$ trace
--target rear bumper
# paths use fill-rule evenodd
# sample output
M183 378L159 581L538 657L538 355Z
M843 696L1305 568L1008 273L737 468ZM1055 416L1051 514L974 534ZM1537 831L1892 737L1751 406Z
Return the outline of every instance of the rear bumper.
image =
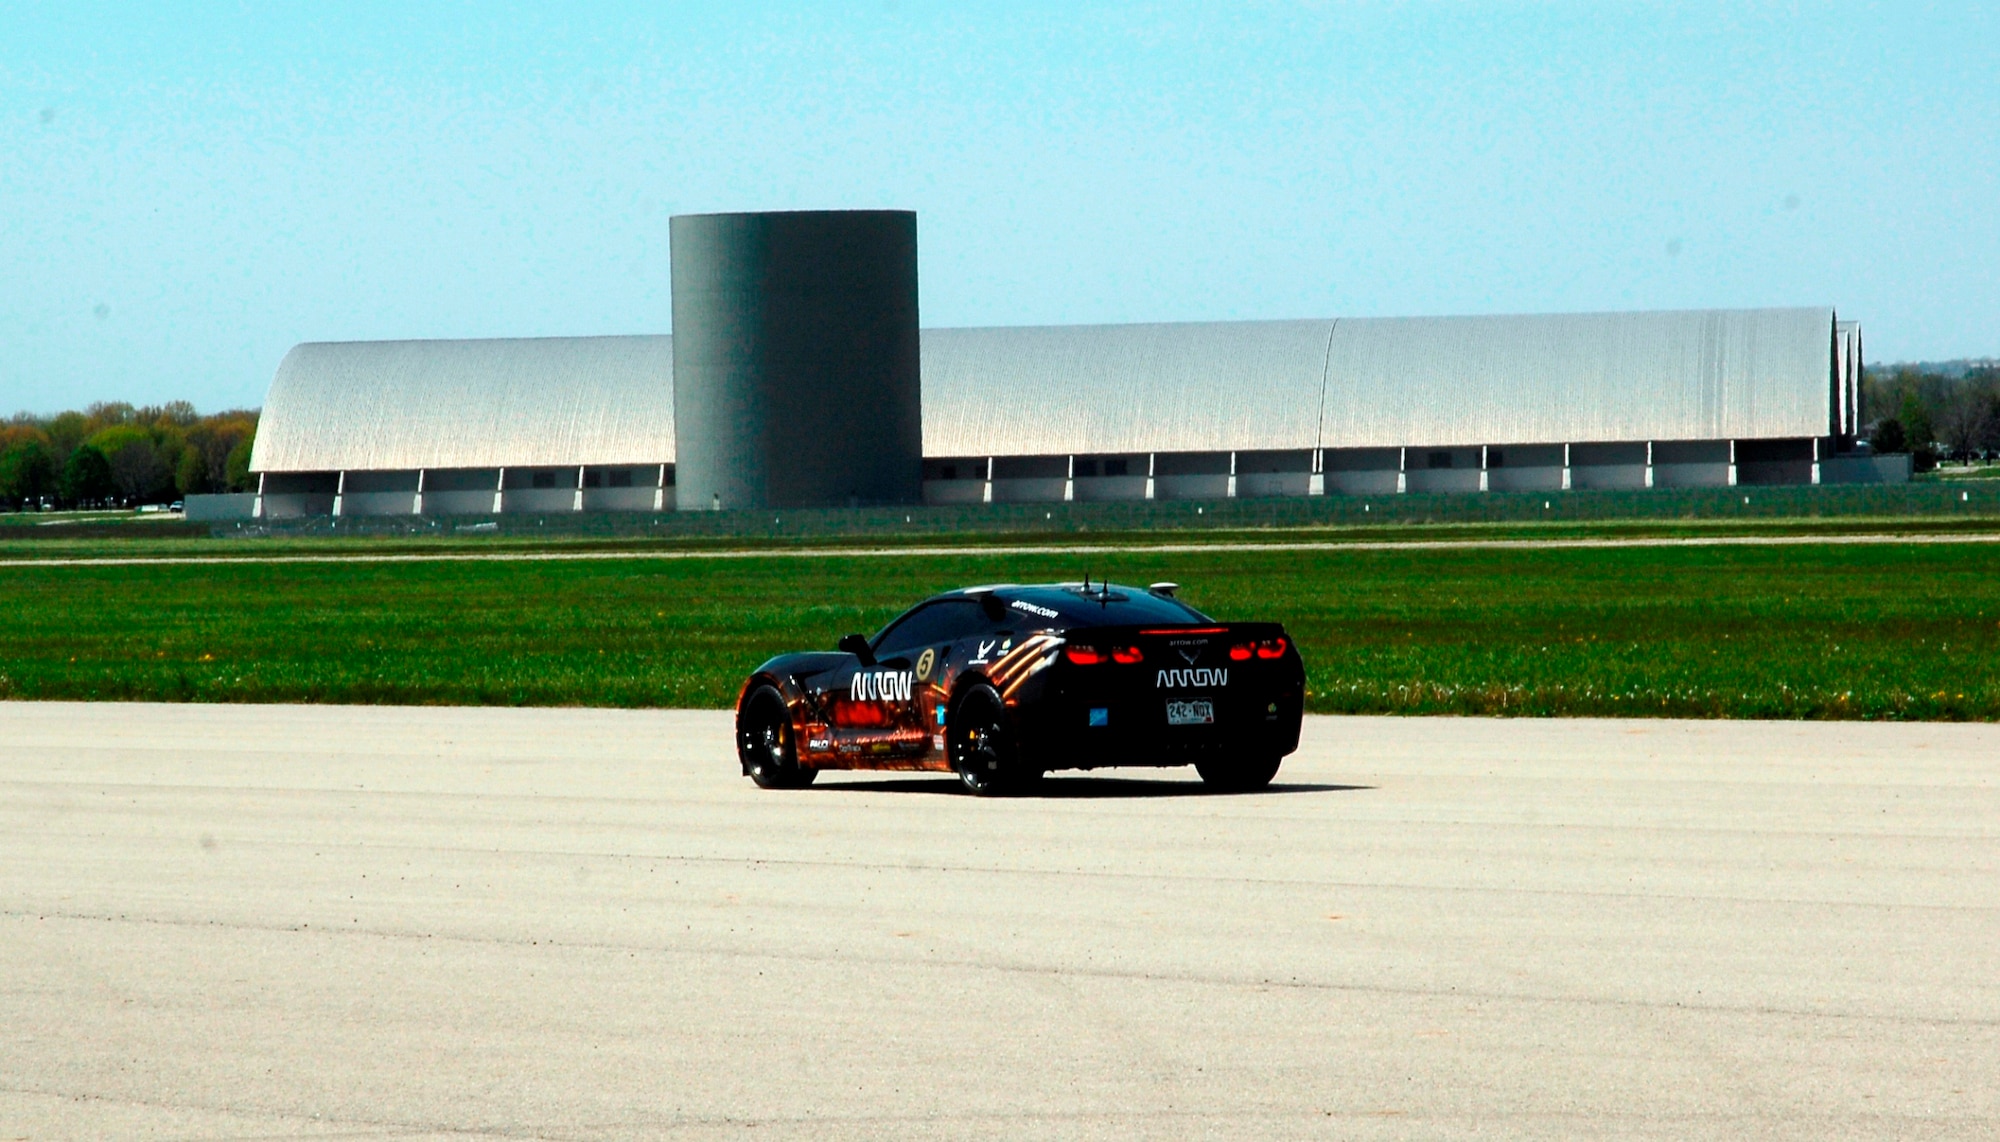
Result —
M1225 756L1286 756L1297 749L1303 713L1303 679L1296 685L1238 689L1234 692L1193 694L1141 691L1107 694L1044 694L1043 701L1015 710L1024 760L1044 769L1083 769L1114 766L1177 766ZM1168 701L1209 701L1216 719L1212 725L1169 725L1165 714Z

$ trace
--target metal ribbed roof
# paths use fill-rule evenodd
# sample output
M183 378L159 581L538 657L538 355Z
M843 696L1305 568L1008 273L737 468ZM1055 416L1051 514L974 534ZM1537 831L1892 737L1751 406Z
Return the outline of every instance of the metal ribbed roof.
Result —
M927 330L923 342L926 455L1022 454L1700 439L1818 436L1834 431L1831 308Z
M671 338L664 336L609 336L605 337L310 343L298 345L281 362L266 398L251 461L254 471L310 471L642 463L672 462L674 455Z
M1320 394L1331 320L924 330L921 344L925 454L930 456L1312 448L1317 438Z
M1323 447L1423 444L1455 445L1823 436L1834 431L1832 354L1834 315L1830 308L1563 315L1340 320L1333 331L1320 440Z
M1557 315L937 329L922 334L924 453L932 457L1823 436L1838 430L1841 388L1834 376L1835 317L1831 308ZM656 463L675 459L670 336L312 343L296 346L281 363L266 401L252 465L262 471Z

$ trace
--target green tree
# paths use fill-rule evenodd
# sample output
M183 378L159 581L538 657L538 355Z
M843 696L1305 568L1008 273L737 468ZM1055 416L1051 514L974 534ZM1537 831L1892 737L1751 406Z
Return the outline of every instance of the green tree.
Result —
M193 446L182 452L175 467L174 480L175 488L182 497L193 495L207 494L215 490L209 475L209 466L202 452Z
M120 497L128 503L160 502L170 498L173 492L172 472L159 450L150 439L131 440L106 456Z
M231 411L205 418L186 430L187 450L200 453L205 469L198 477L191 462L184 455L176 464L177 479L183 494L225 491L230 484L229 459L236 446L255 432L255 413ZM194 490L198 482L200 491Z
M1898 419L1902 421L1908 450L1912 456L1914 471L1928 471L1936 465L1936 440L1932 418L1920 387L1912 386L1905 390Z
M1971 367L1963 381L1985 404L1984 428L1968 446L1980 449L2000 449L2000 365L1989 364Z
M70 453L63 466L59 480L59 493L62 500L73 506L108 503L117 495L118 488L110 464L102 452L88 444L79 444Z
M48 443L47 436L33 420L22 414L9 423L0 424L0 452L4 452L18 444L31 439L40 441L46 447Z
M257 481L249 468L254 441L254 431L233 447L228 455L226 463L226 488L232 492L245 492L255 490Z
M156 494L163 500L173 498L177 490L176 475L183 456L190 450L186 428L171 420L161 419L150 427L155 452L162 466L155 489Z
M88 419L82 412L66 411L52 418L44 427L50 439L50 444L58 463L66 463L69 454L94 430Z
M137 410L138 418L145 423L159 425L171 425L185 429L194 426L201 418L192 403L183 400L168 402L160 406L147 406Z
M132 424L137 420L137 410L128 402L105 402L99 401L86 406L84 414L93 431L108 427Z
M34 503L57 492L57 471L51 450L45 440L29 438L17 441L0 454L0 500L11 500L18 504Z
M1871 440L1871 449L1878 454L1891 454L1904 452L1907 443L1904 429L1900 420L1893 417L1876 422Z
M184 445L177 429L164 430L135 422L106 428L92 434L85 442L103 455L110 464L119 495L129 503L163 502L172 497L174 490L174 462L178 460L178 448L162 448L162 436L168 437L168 444Z
M108 457L130 443L141 441L152 443L154 437L145 427L134 424L128 424L101 428L93 432L83 441Z
M1995 413L1995 395L1983 379L1968 376L1955 385L1936 413L1935 426L1939 440L1954 453L1968 452L1981 447L1989 432L1991 420Z

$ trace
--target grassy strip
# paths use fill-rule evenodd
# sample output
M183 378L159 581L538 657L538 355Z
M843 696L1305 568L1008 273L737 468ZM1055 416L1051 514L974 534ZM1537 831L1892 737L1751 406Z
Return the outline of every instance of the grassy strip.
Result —
M2000 720L2000 544L1696 548L1162 553L1141 548L1093 559L1089 572L1129 581L1180 580L1195 603L1223 618L1276 618L1291 626L1307 658L1311 709L1335 712ZM1085 569L1074 557L925 555L891 559L256 565L12 568L0 580L0 696L18 698L718 707L731 703L742 674L771 652L829 645L844 631L869 630L929 591L972 582L1077 578Z
M968 532L873 535L816 535L616 537L508 535L431 537L335 536L278 536L247 540L219 540L203 536L163 536L126 528L127 536L11 541L0 535L0 563L26 560L166 557L261 561L273 556L363 554L444 555L596 552L640 554L651 552L1090 545L1139 548L1227 543L1426 543L1475 541L1546 542L1610 539L1696 539L1718 537L2000 535L2000 514L1954 517L1791 517L1751 520L1624 520L1536 523L1434 523L1164 530L1103 530Z

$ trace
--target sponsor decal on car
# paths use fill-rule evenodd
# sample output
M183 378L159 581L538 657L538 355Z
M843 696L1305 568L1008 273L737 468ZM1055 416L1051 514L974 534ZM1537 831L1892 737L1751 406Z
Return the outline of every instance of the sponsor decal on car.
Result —
M935 650L927 648L922 652L917 661L915 667L916 678L923 681L928 679L936 659Z
M1228 668L1196 668L1192 669L1172 668L1158 671L1155 688L1187 688L1226 687L1228 679Z
M913 674L908 671L860 671L852 676L849 699L853 701L897 701L906 702L911 700L913 689Z
M896 708L892 703L873 701L858 701L846 698L835 698L831 704L831 719L836 726L850 729L887 727L895 721Z
M1019 600L1015 600L1010 603L1010 607L1044 618L1053 619L1058 617L1058 611Z

